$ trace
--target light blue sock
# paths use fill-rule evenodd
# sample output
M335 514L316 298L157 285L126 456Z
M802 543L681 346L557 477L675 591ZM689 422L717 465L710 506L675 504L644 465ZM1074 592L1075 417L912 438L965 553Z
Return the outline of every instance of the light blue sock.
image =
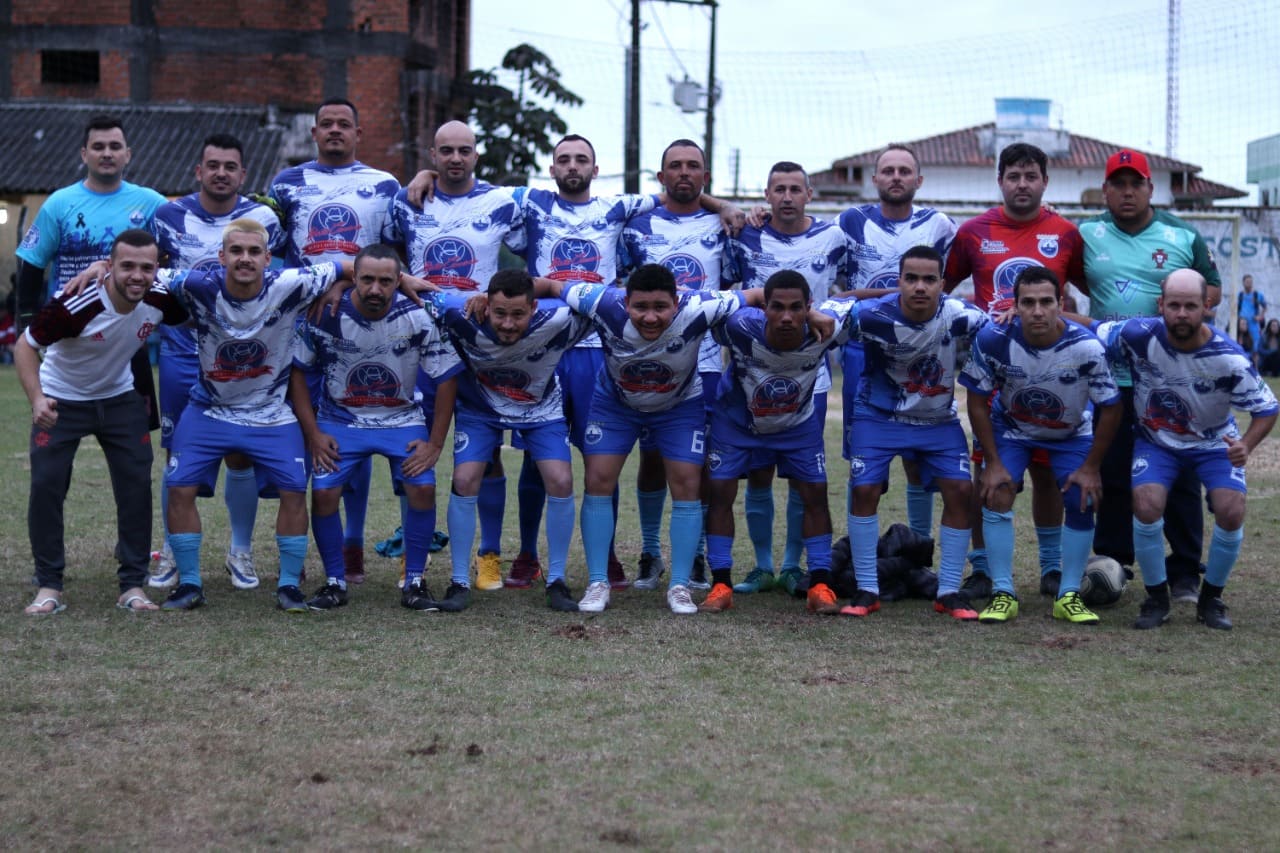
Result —
M1079 592L1080 582L1092 548L1094 528L1079 530L1064 525L1061 532L1062 554L1062 574L1059 589L1059 596L1069 592Z
M831 563L832 535L828 533L802 539L804 549L808 559L808 566L810 571L830 570Z
M789 488L786 509L786 536L782 564L783 568L799 568L801 564L801 554L805 546L805 539L803 535L804 501L800 494L797 490ZM810 568L812 569L812 556L810 555Z
M345 515L344 546L363 546L372 470L372 456L367 458L355 467L343 491L342 502Z
M879 595L878 574L876 563L879 523L877 514L864 517L849 515L848 522L851 552L858 589Z
M652 491L637 491L638 512L641 536L642 553L661 556L661 524L667 493L666 489Z
M231 550L235 552L249 552L252 547L252 539L258 505L258 487L254 468L234 469L228 467L224 478L224 499L228 512L231 535Z
M480 538L479 553L490 553L501 554L501 546L506 497L506 481L505 477L486 478L482 480L477 500L477 508L479 515Z
M529 454L525 454L517 485L519 535L520 539L520 552L536 559L538 555L538 539L543 510L547 497L544 484L536 465Z
M451 582L466 586L470 586L470 564L476 529L476 509L478 496L464 497L451 492L446 514L448 533L450 537L451 572Z
M282 535L276 534L276 540L279 553L280 566L278 587L299 585L308 545L308 537L304 535Z
M1141 570L1141 578L1144 586L1158 586L1167 582L1163 533L1164 522L1162 518L1151 524L1140 522L1135 515L1133 522L1134 553Z
M1205 582L1214 586L1224 587L1240 551L1243 538L1243 527L1233 531L1224 530L1214 523L1211 542L1206 562Z
M976 548L968 552L967 558L970 563L973 574L990 576L991 574L987 550L984 548Z
M773 491L771 487L756 487L748 486L745 492L744 503L744 513L748 535L755 553L755 566L773 571L772 545L774 518Z
M406 586L425 572L426 561L436 524L436 511L433 505L430 509L416 510L409 506L406 512L406 522L403 528Z
M575 498L571 495L566 497L547 496L546 513L546 532L548 544L548 563L546 583L552 583L565 577L567 557L574 528L575 512Z
M343 557L343 537L342 520L338 512L326 516L312 515L311 521L312 533L327 578L345 579L345 567Z
M169 533L169 541L179 575L179 583L202 586L200 567L200 552L202 540L202 533Z
M922 536L932 537L934 496L922 485L916 485L908 483L906 487L906 503L908 523L910 529Z
M1012 564L1014 552L1014 538L1013 511L997 512L985 507L982 510L982 524L987 562L994 591L1000 591L1013 595Z
M940 547L938 593L939 597L951 593L958 592L963 573L966 554L968 549L970 534L969 529L957 529L941 524L939 530Z
M588 570L589 583L607 582L608 547L614 532L614 521L611 496L584 495L580 518L581 533L583 548Z
M1040 572L1044 574L1050 571L1061 571L1063 564L1062 537L1062 525L1048 527L1035 526L1035 530L1038 544Z
M671 553L672 563L671 567L670 586L687 585L691 574L693 561L702 534L702 505L697 501L677 501L673 499L670 526Z
M707 534L707 564L713 570L732 569L733 562L732 557L732 550L733 536Z

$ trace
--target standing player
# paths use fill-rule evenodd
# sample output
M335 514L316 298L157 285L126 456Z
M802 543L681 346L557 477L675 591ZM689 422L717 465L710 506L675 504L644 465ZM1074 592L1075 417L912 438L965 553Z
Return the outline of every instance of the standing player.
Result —
M1101 342L1087 329L1060 316L1061 284L1055 272L1043 266L1026 266L1015 276L1010 296L1017 315L1009 324L990 323L975 336L971 357L959 379L969 391L967 406L972 430L983 451L984 466L975 484L982 502L981 516L994 591L989 605L978 615L981 622L1000 623L1016 618L1019 604L1013 585L1014 528L1012 507L1024 472L1035 450L1044 451L1065 497L1065 523L1060 532L1063 553L1060 580L1052 617L1088 625L1099 621L1080 599L1079 586L1093 544L1094 510L1101 498L1100 466L1120 419L1120 400ZM1091 403L1096 414L1097 430L1092 427Z
M547 605L556 611L578 610L564 577L574 525L573 475L557 366L561 355L592 330L590 321L572 312L566 304L534 300L534 282L524 270L502 270L493 277L484 296L472 298L482 305L485 318L471 319L462 295L442 293L432 296L427 307L449 335L469 370L460 377L455 433L453 485L448 508L449 534L452 542L453 576L445 601L458 600L460 610L469 601L467 556L475 536L477 497L485 469L501 441L503 431L509 429L521 438L547 489L546 533L548 542Z
M522 233L524 223L518 196L522 190L498 187L474 178L478 158L474 133L462 122L449 121L437 130L430 153L434 167L435 192L419 206L411 203L407 189L397 193L382 240L402 249L410 272L447 291L484 293L499 267L499 252L504 242ZM480 484L477 499L480 522L480 545L475 559L477 588L483 590L501 589L501 541L506 498L506 479L498 447ZM424 408L430 409L434 388L427 377L418 377ZM510 586L527 586L532 582L514 569Z
M1100 324L1097 330L1113 359L1130 368L1138 429L1133 452L1133 545L1147 593L1134 628L1157 629L1167 621L1171 610L1162 533L1166 499L1179 471L1193 469L1206 487L1215 519L1204 582L1197 594L1196 618L1210 628L1228 630L1232 627L1221 595L1241 548L1246 504L1246 465L1251 455L1274 426L1280 406L1246 354L1238 346L1204 322L1210 290L1204 275L1184 268L1171 273L1164 281L1158 305L1161 316ZM1252 415L1248 429L1241 435L1230 410L1234 407Z
M401 605L416 610L444 609L447 602L437 602L421 580L435 525L435 464L441 452L451 421L459 360L442 338L436 325L413 301L396 293L402 266L393 248L376 243L361 250L354 262L355 286L332 312L299 327L290 384L293 405L315 467L312 479L312 532L325 569L326 582L306 604L312 611L343 607L349 599L343 557L343 534L338 508L345 479L376 452L390 461L392 478L403 486L409 505L404 529L406 578ZM421 406L415 401L415 381L419 369L441 382L429 431ZM322 399L312 402L303 368L317 368L324 378Z
M1016 142L1002 149L997 159L997 181L1004 203L961 225L947 258L945 291L951 292L965 279L973 276L973 303L994 318L1014 308L1013 286L1022 270L1038 265L1053 270L1057 282L1083 285L1083 245L1077 228L1063 217L1040 206L1048 181L1046 154L1036 146ZM1048 452L1040 448L1033 453L1028 469L1032 485L1032 510L1039 547L1041 593L1057 597L1061 575L1063 503L1056 478L1059 468L1051 465ZM992 592L984 546L981 503L975 489L973 548L970 558L974 571L963 587L972 598L988 598ZM984 449L975 445L974 462L981 466ZM974 474L981 477L981 467Z
M156 211L153 229L166 267L206 272L218 269L224 227L233 220L248 217L263 224L267 231L269 251L282 248L284 236L274 211L239 194L246 176L243 166L243 145L233 135L214 133L203 140L195 172L201 190L165 204ZM224 485L224 497L230 522L231 534L225 565L234 587L244 590L259 586L251 551L259 495L253 468L246 456L231 454L225 460L227 470ZM176 326L162 325L159 370L160 381L161 445L169 455L175 426L187 405L189 392L198 382L199 366L194 329L189 325ZM151 587L170 588L179 582L166 530L164 545L156 573L148 580ZM162 519L168 506L167 485L161 484Z
M986 314L966 302L942 296L943 258L934 248L915 245L899 259L898 293L858 303L852 316L852 334L863 342L866 362L855 405L851 434L856 437L850 462L850 496L849 537L858 590L850 606L841 612L863 617L880 609L876 551L879 534L878 503L893 456L914 458L942 492L943 503L936 611L960 620L975 620L979 615L958 592L969 538L970 469L965 436L956 414L954 383L961 362L967 357L972 338L987 322Z
M39 589L26 614L45 615L61 612L66 606L62 599L65 553L63 511L79 439L92 434L101 447L108 467L117 513L118 607L132 611L156 610L143 589L149 558L151 527L151 445L145 401L135 392L129 363L156 323L183 323L187 315L154 279L159 256L152 236L142 229L126 229L114 238L110 251L110 268L103 285L75 295L64 293L49 301L18 341L15 350L16 372L32 407L28 527ZM37 348L47 348L42 363Z
M810 574L807 602L810 612L835 613L839 610L830 575L832 525L827 501L824 428L825 415L818 405L815 391L828 351L845 343L849 324L841 322L840 333L820 338L810 333L806 323L812 304L808 281L796 270L785 269L772 273L763 286L765 309L742 308L715 330L714 336L730 350L730 367L722 376L711 419L709 446L710 506L707 519L707 546L714 586L700 609L717 613L732 607L731 569L734 529L733 508L739 478L751 472L776 468L789 479L803 506L802 533ZM853 303L829 303L847 315Z
M806 206L813 196L808 176L800 164L782 160L770 168L765 196L771 210L768 221L758 226L748 224L730 244L730 276L745 289L763 287L771 275L783 270L794 270L805 278L811 295L821 301L844 282L847 273L848 243L843 231L832 222L825 222L806 214ZM772 480L775 466L770 465L749 472L744 502L746 526L755 552L755 567L732 591L742 593L766 592L775 585L772 550L774 515ZM787 534L780 576L784 587L793 592L804 573L799 564L803 543L802 530L805 505L798 489L790 488L786 510ZM813 400L819 423L825 423L831 377L825 356L820 364Z
M390 205L401 186L391 174L368 166L356 159L356 148L362 134L355 105L341 98L329 98L317 108L311 134L317 146L317 159L283 170L273 181L268 194L282 212L287 234L285 264L289 268L309 266L322 262L350 262L362 247L379 242L388 218ZM347 514L344 553L349 581L360 584L364 578L363 530L366 516L371 467L367 465L353 473L342 500ZM318 377L313 376L312 399L319 399Z
M1079 225L1085 245L1085 271L1091 318L1104 321L1156 315L1161 281L1176 269L1193 268L1207 281L1207 309L1212 310L1220 300L1220 279L1205 241L1192 227L1166 212L1151 208L1152 187L1148 160L1140 151L1120 150L1107 159L1103 192L1108 211ZM1131 379L1126 368L1118 364L1113 371L1124 402L1124 418L1103 465L1103 489L1107 510L1099 516L1093 550L1128 565L1134 562L1130 475L1136 417ZM1174 600L1196 601L1204 534L1200 484L1192 468L1183 468L1169 492L1164 531L1172 552L1167 569Z
M1267 302L1265 296L1254 288L1253 275L1245 274L1242 280L1242 291L1237 294L1237 316L1247 322L1249 332L1254 344L1253 350L1248 353L1251 357L1255 355L1262 338L1262 328L1266 322Z
M912 246L929 246L944 258L956 233L956 224L948 217L935 209L913 205L913 199L924 180L914 151L904 146L890 145L877 158L873 179L880 201L855 207L841 214L837 222L850 239L849 286L857 299L875 298L896 288L900 257ZM861 341L852 336L844 350L842 364L844 416L843 455L852 460L856 449L855 437L850 433L862 378L864 359ZM906 500L909 527L921 536L932 536L933 497L923 483L915 463L904 457L902 464L907 477Z

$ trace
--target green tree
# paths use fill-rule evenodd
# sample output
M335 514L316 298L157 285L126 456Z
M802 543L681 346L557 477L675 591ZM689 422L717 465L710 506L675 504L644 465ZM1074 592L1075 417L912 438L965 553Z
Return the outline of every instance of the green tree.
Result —
M470 119L477 132L480 154L476 174L484 180L505 185L523 185L537 168L537 156L551 153L556 141L567 132L567 124L555 111L556 105L581 106L583 99L560 83L560 73L548 56L529 44L520 44L504 54L500 69L472 70L468 76L471 104ZM500 82L515 75L515 91Z

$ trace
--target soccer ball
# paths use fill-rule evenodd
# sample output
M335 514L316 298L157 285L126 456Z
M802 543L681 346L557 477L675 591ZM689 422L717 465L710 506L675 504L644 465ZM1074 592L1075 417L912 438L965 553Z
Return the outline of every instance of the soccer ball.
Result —
M1125 590L1129 575L1121 564L1112 558L1104 556L1093 556L1088 560L1080 585L1080 595L1085 604L1092 607L1112 605L1119 601Z

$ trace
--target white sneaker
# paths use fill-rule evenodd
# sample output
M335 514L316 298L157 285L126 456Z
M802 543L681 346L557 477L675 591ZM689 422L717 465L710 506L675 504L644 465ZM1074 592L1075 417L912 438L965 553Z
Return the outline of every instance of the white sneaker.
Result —
M602 612L608 607L610 600L610 586L608 582L595 582L588 585L584 594L578 605L579 612L590 612L597 613Z
M247 590L256 588L260 584L255 569L251 552L236 552L228 551L225 567L230 576L233 586L238 589Z
M692 598L688 587L684 585L674 585L667 590L667 599L669 607L674 614L683 615L697 614L698 609Z
M179 578L176 564L170 546L166 542L161 552L156 569L149 575L147 583L149 587L160 589L169 589L175 587L178 583Z

